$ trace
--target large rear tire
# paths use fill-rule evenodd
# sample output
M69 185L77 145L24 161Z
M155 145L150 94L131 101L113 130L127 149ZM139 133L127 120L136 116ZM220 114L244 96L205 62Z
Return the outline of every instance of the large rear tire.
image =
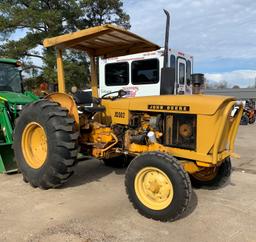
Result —
M14 140L13 147L16 161L20 172L22 173L24 181L29 182L34 187L39 187L43 189L55 188L65 183L73 173L73 168L75 164L77 153L77 144L78 132L76 132L73 118L68 116L68 111L60 106L58 103L47 100L40 100L30 104L24 108L16 122L13 136Z
M187 208L191 197L192 190L189 175L184 170L177 160L177 159L164 153L158 152L148 152L138 156L132 160L126 172L125 181L126 190L129 198L135 209L136 209L143 215L149 218L162 221L172 221L180 218Z

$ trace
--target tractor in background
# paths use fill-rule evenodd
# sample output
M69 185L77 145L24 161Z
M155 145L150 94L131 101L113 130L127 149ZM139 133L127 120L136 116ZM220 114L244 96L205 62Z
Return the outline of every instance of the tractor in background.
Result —
M34 93L24 91L21 73L21 62L14 59L7 59L1 58L0 61L0 173L9 173L17 171L17 166L14 160L12 147L13 141L12 135L15 124L15 121L21 111L25 105L38 100L38 97L33 94Z

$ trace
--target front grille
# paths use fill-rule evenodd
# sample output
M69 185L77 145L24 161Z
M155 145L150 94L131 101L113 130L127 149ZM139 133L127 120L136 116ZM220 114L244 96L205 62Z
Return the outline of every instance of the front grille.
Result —
M186 114L168 114L165 116L164 127L164 144L167 146L192 150L196 150L196 115Z

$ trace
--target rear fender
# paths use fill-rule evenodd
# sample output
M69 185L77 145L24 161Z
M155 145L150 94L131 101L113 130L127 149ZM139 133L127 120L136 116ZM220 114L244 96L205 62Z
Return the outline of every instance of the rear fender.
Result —
M64 93L53 93L46 96L45 99L51 100L51 101L59 103L62 106L60 107L66 108L69 112L69 116L73 118L74 119L76 128L80 127L79 126L79 118L77 106L72 96L69 95Z

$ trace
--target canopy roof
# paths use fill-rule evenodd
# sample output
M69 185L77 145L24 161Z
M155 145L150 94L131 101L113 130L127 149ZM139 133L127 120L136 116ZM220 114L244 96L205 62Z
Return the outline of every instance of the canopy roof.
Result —
M160 48L159 46L141 37L122 28L109 24L96 27L86 29L72 33L50 38L45 39L43 43L45 47L52 47L54 46L60 49L70 48L78 50L86 51L90 55L95 56L102 56L106 58L138 53L143 52L152 51L156 50Z

